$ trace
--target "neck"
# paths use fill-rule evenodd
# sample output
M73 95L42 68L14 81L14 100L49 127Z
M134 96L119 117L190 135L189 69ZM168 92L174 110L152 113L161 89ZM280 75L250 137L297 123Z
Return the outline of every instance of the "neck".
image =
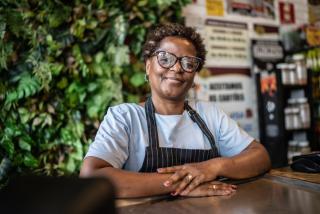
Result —
M159 114L166 115L178 115L183 113L184 109L184 101L186 100L174 100L162 99L159 97L153 97L152 95L152 98L153 104L155 108L155 112Z

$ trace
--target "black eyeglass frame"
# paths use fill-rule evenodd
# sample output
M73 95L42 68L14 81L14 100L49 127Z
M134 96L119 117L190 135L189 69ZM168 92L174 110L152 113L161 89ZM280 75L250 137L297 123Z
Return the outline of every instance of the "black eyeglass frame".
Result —
M202 59L198 57L184 56L178 57L174 54L163 50L157 50L159 51L155 51L152 55L152 56L156 56L157 57L157 61L159 65L163 68L168 69L174 66L177 62L179 60L180 65L184 72L191 73L192 73L196 72L203 60ZM175 60L172 66L168 67L164 67L159 61L159 53L163 52L161 53L167 53L174 56L175 58ZM198 63L194 70L190 71L188 71L184 68L182 62L181 64L181 60L184 58L188 58L197 59L198 61Z

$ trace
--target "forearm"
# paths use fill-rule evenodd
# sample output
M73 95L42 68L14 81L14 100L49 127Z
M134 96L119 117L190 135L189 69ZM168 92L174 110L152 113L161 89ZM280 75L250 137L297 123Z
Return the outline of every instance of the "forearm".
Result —
M147 173L132 172L110 167L106 167L102 168L93 170L89 173L83 173L79 175L82 177L106 177L111 180L114 185L115 185L117 194L117 198L127 198L140 197L160 195L167 194L174 190L175 186L169 188L163 186L163 182L171 175L169 174Z
M270 160L268 154L262 145L255 141L249 145L246 149L239 154L233 157L220 157L208 161L209 168L217 172L217 176L221 176L236 179L242 179L251 177L256 176L265 172L270 169L271 165Z

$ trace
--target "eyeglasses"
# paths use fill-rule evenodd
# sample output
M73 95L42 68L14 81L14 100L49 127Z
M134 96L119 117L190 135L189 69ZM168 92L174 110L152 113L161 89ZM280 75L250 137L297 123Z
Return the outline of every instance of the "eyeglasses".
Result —
M178 57L175 55L171 53L164 51L157 51L152 55L156 55L157 56L157 60L160 66L166 69L168 69L172 67L176 64L177 60L179 60L181 66L184 71L190 73L195 72L199 66L202 61L202 59L197 57L192 57L186 56Z

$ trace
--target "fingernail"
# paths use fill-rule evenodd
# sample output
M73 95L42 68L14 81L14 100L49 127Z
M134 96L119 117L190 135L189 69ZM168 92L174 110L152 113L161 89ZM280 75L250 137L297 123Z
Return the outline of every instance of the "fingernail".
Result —
M167 187L171 185L169 181L166 181L162 184Z
M163 169L159 168L158 167L157 172L161 172L162 170Z
M187 195L189 193L186 191L184 191L179 194L183 195Z
M175 191L171 193L172 196L176 196L177 193Z

